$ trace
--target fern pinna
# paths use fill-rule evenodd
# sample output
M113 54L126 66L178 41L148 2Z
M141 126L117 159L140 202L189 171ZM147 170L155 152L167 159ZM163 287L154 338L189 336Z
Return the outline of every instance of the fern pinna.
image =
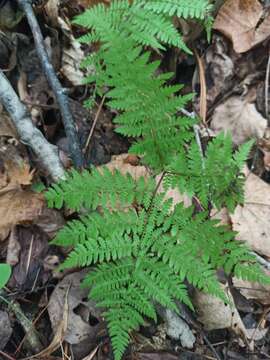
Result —
M67 174L66 179L54 185L46 194L49 206L60 208L64 205L74 210L89 209L88 214L69 222L57 235L53 243L63 246L73 246L72 250L61 268L94 266L84 280L84 285L90 288L90 295L103 310L107 321L116 360L121 358L129 341L130 332L143 324L145 316L156 320L155 302L177 312L176 299L193 308L183 281L187 280L196 287L227 301L215 275L216 270L222 268L228 274L232 273L244 279L265 282L270 281L263 274L245 245L234 240L235 234L217 221L209 219L209 205L219 208L226 206L231 212L243 199L243 179L241 171L252 143L244 144L238 151L234 153L230 136L220 135L209 144L203 157L193 135L194 119L179 115L179 110L191 99L191 95L179 96L180 85L168 86L166 82L172 74L157 75L159 62L150 62L150 52L144 50L145 45L162 50L166 44L176 46L189 52L171 21L173 15L203 20L207 17L210 7L207 0L133 0L113 0L108 7L100 3L76 18L75 23L89 29L90 33L80 38L82 42L99 42L99 50L89 55L84 62L85 67L94 66L96 73L86 78L86 82L94 83L97 94L105 96L109 107L118 111L115 121L119 134L137 139L130 148L130 152L141 156L145 164L152 169L153 176L148 179L141 178L136 181L129 174L124 175L116 171L112 172L105 168L85 170L81 174L74 170ZM195 211L193 206L186 208L181 204L172 207L172 199L167 199L165 192L168 187L176 187L182 192L196 198L202 211ZM161 180L156 184L154 176L162 172ZM161 182L165 190L161 193L158 188Z

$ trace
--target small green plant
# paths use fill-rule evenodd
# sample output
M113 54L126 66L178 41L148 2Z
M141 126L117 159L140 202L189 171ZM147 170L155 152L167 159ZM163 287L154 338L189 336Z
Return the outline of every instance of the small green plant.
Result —
M11 274L11 269L10 265L3 263L1 263L0 266L0 289L1 289L5 286L9 279Z
M210 218L209 211L213 205L217 210L225 206L232 212L236 205L243 202L243 177L241 172L252 143L244 144L237 152L233 151L231 137L221 134L209 143L203 156L195 139L193 128L195 120L178 114L180 110L191 99L193 95L179 96L180 85L166 85L172 74L155 74L160 62L150 62L150 52L144 50L146 45L162 50L166 44L176 46L189 52L171 21L171 16L191 17L202 21L207 18L210 7L207 0L138 0L134 1L113 0L108 7L99 4L76 18L75 23L90 29L90 33L81 38L82 42L99 42L99 50L86 58L83 65L87 67L94 65L96 72L85 80L95 85L96 93L106 97L108 106L118 111L115 121L119 134L137 139L130 148L130 152L142 156L144 162L152 171L152 177L135 181L129 174L123 175L117 171L111 172L104 166L100 171L94 168L80 173L74 170L68 173L66 179L52 186L46 194L49 206L59 208L64 205L74 210L89 209L89 213L69 222L57 234L54 243L63 246L74 246L61 268L95 266L84 279L84 285L90 288L90 295L104 311L116 360L121 358L129 342L130 332L143 324L145 316L156 320L155 302L177 312L176 299L193 308L184 283L185 279L201 290L227 300L216 279L216 270L221 268L228 274L254 281L269 282L244 243L235 240L235 233ZM184 207L182 203L172 207L172 199L166 199L166 189L170 187L178 189L196 200L197 206ZM158 184L154 177L161 174ZM165 192L159 190L161 183Z

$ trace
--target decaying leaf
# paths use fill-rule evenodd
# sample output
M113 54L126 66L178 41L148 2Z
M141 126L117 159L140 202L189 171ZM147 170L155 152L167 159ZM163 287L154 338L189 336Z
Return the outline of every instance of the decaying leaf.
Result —
M44 203L44 199L42 194L38 194L31 191L25 191L17 189L13 189L6 191L0 190L0 240L4 240L7 236L11 228L15 225L20 224L24 224L29 223L35 219L41 214Z
M150 171L144 166L136 164L134 167L134 158L130 158L130 154L122 154L120 155L112 156L112 160L107 164L106 165L110 171L118 170L119 171L123 174L127 174L128 173L136 180L140 178L141 177L148 178L150 175Z
M270 185L266 183L257 176L251 173L247 177L245 184L245 202L243 206L238 205L234 213L231 217L233 229L238 232L237 239L246 241L251 249L265 256L270 257L270 244L269 240L270 236L270 224L269 220L270 216Z
M68 275L57 285L50 298L48 310L52 327L54 334L57 333L58 325L62 318L63 307L65 302L67 288L69 288L67 296L68 316L67 327L64 335L62 339L73 345L73 350L76 351L76 345L78 345L78 351L83 351L83 356L86 356L94 348L98 329L100 328L101 316L101 312L95 307L95 303L87 298L89 290L81 288L81 281L87 272L84 269L83 271L74 273ZM90 324L89 320L93 320L93 325Z
M229 290L225 285L221 285L223 289L226 293L231 304L226 304L220 299L211 295L202 292L198 290L195 291L194 302L199 315L197 319L203 324L204 328L208 331L219 329L223 329L227 328L230 329L243 339L243 340L250 339L250 332L246 328L242 320L236 307L235 306L233 298Z
M264 305L270 305L270 286L242 280L237 278L233 278L233 283L235 288L238 288L241 293L245 298L250 299L256 300L258 302ZM270 276L270 271L265 270L266 274Z
M232 41L234 50L238 53L246 52L256 45L268 38L270 34L269 26L270 22L270 13L267 14L261 24L259 23L263 15L263 7L259 0L227 0L220 9L214 23L214 29L220 31Z
M61 71L74 86L79 86L81 85L85 75L80 68L80 62L84 59L85 55L81 48L80 44L74 37L71 30L69 24L59 17L58 22L62 30L68 38L69 42L68 46L63 49L62 64Z
M263 135L267 126L267 120L257 111L254 103L249 103L240 97L236 96L230 98L225 102L216 108L212 118L211 127L212 130L217 133L221 131L230 132L232 136L233 143L237 146L247 141L252 138L261 138Z

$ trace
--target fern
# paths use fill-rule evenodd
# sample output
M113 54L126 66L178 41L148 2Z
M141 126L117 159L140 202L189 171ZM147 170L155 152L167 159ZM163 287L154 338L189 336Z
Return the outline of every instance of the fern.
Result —
M60 268L93 266L82 284L91 290L89 295L104 311L116 360L121 358L130 340L130 332L144 323L144 316L156 320L155 302L177 312L176 299L193 308L184 283L187 279L193 286L228 301L216 277L216 270L222 268L227 273L252 281L269 282L244 243L235 241L235 233L209 218L209 207L214 206L219 209L225 205L232 212L236 205L243 202L243 178L241 171L252 144L247 143L234 153L230 135L222 134L212 140L203 155L193 135L193 126L196 120L179 115L179 109L184 107L193 95L179 96L180 85L167 85L172 74L156 74L160 62L150 62L150 52L144 50L144 46L162 49L167 45L177 46L189 52L171 21L172 16L190 17L206 22L210 8L207 0L113 0L108 7L98 4L75 19L75 23L89 29L90 33L81 37L80 42L99 42L99 50L89 55L83 63L84 67L95 65L95 73L85 79L85 83L94 83L98 94L106 96L108 106L119 112L114 119L118 133L136 139L129 151L141 156L144 163L151 168L153 176L148 179L141 178L135 181L129 174L123 175L117 171L112 172L105 168L85 170L81 173L73 170L67 174L66 179L52 186L46 193L49 206L59 208L63 206L79 211L83 207L88 213L66 224L53 240L56 245L74 247ZM164 192L157 191L161 182L165 188L174 187L196 199L202 211L198 212L193 206L186 208L181 204L172 207L172 199L167 199ZM157 186L154 180L154 176L162 171L162 178Z

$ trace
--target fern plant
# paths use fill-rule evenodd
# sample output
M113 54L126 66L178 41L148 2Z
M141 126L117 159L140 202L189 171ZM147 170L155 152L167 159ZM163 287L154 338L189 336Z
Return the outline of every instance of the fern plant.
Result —
M176 299L193 308L184 284L186 280L198 288L227 301L215 275L217 269L223 268L225 272L252 281L269 282L244 243L235 241L235 233L209 218L209 208L214 205L218 210L225 205L232 212L236 205L243 202L243 178L241 171L251 146L251 142L244 145L235 153L230 136L221 134L209 144L203 156L194 137L193 128L195 120L179 114L179 110L191 99L193 95L179 96L180 85L166 85L172 74L156 74L160 62L150 62L150 52L145 50L145 46L161 50L167 45L177 46L184 50L189 51L171 21L172 16L190 17L202 20L208 16L210 7L207 0L113 0L108 7L100 3L76 18L74 22L87 28L91 31L81 38L82 42L99 42L99 50L86 58L83 66L95 66L95 74L86 78L86 83L94 83L97 93L106 97L108 106L118 111L115 121L119 134L137 139L130 148L130 152L140 155L145 163L152 171L152 178L135 180L128 174L124 175L117 171L110 172L107 168L84 170L81 174L74 170L67 174L66 179L52 186L46 194L49 206L59 208L63 206L79 211L82 207L89 210L88 214L67 223L59 232L54 240L55 245L74 247L60 269L94 266L84 280L84 285L90 288L90 296L103 308L109 331L116 360L121 358L129 342L130 332L144 323L144 316L156 320L155 302L177 312ZM199 204L200 211L193 206L186 208L181 204L172 207L172 199L167 199L165 190L169 187L177 187L181 192L185 192ZM163 174L157 185L154 176L159 173ZM161 183L165 191L160 191Z
M0 289L2 289L7 283L11 275L11 268L9 264L1 263L0 264Z

